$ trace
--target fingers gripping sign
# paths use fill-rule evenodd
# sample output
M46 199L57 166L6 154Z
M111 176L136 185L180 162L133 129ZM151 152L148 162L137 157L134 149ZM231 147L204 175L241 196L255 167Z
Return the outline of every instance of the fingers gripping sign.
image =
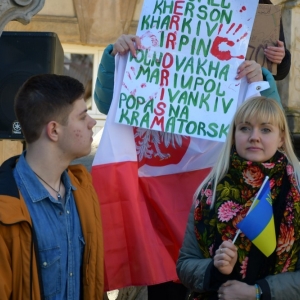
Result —
M118 52L121 55L125 55L130 51L133 56L136 57L136 49L140 49L141 47L141 42L139 37L134 35L123 35L125 34L121 35L115 43L112 50L111 55L115 56Z
M256 63L258 62L246 60L240 65L238 69L238 73L236 77L236 79L240 79L245 76L247 77L247 82L250 83L263 80L262 70L260 64Z
M269 60L274 63L279 64L281 63L285 55L285 50L284 43L281 41L277 41L277 46L268 46L264 51L265 54L268 59Z
M245 55L238 55L236 56L232 55L233 47L238 42L239 42L249 34L246 32L241 36L237 40L234 36L239 33L243 26L242 24L237 25L237 28L235 23L232 23L227 31L222 35L223 24L220 24L218 34L213 43L210 51L213 56L222 61L227 61L233 58L244 59L245 59ZM231 39L228 35L232 35ZM233 29L236 28L235 30Z
M151 48L159 46L158 45L158 40L155 34L151 33L151 31L148 31L145 33L140 37L135 35L126 35L124 34L119 37L113 46L113 51L112 49L111 55L115 56L118 52L119 54L120 55L127 55L128 52L130 52L132 56L136 58L137 56L137 50L151 50ZM143 40L143 45L142 43Z

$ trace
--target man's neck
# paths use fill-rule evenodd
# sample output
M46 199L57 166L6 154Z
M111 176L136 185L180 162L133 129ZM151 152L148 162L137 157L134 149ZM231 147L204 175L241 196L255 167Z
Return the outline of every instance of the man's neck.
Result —
M63 172L70 164L71 160L68 160L58 153L53 148L43 149L43 147L37 147L37 145L28 145L26 152L26 161L33 171L46 180L46 179L51 182L54 182L58 180Z

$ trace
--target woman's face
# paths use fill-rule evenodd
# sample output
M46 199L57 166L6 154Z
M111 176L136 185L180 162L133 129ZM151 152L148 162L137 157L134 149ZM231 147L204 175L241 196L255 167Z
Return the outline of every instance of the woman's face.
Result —
M235 132L235 144L237 152L242 158L255 162L264 162L270 159L283 144L283 135L280 131L278 126L273 125L269 123L259 123L256 119L252 119L242 123L237 124Z

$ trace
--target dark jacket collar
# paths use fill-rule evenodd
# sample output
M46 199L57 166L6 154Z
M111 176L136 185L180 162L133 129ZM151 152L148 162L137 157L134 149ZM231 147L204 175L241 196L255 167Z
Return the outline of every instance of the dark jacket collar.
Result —
M11 196L17 198L19 198L19 193L18 188L13 175L13 171L15 167L17 161L19 157L19 155L10 158L3 163L0 168L0 195L4 195Z

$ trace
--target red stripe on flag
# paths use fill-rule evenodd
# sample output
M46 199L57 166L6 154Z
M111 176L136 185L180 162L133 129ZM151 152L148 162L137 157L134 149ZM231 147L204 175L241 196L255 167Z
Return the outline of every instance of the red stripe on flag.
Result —
M177 279L175 265L184 234L188 216L191 206L194 192L200 183L208 173L210 169L153 177L138 177L138 162L122 162L118 163L93 166L92 171L93 182L98 195L101 206L104 239L105 257L105 290L111 290L133 285L151 285Z

